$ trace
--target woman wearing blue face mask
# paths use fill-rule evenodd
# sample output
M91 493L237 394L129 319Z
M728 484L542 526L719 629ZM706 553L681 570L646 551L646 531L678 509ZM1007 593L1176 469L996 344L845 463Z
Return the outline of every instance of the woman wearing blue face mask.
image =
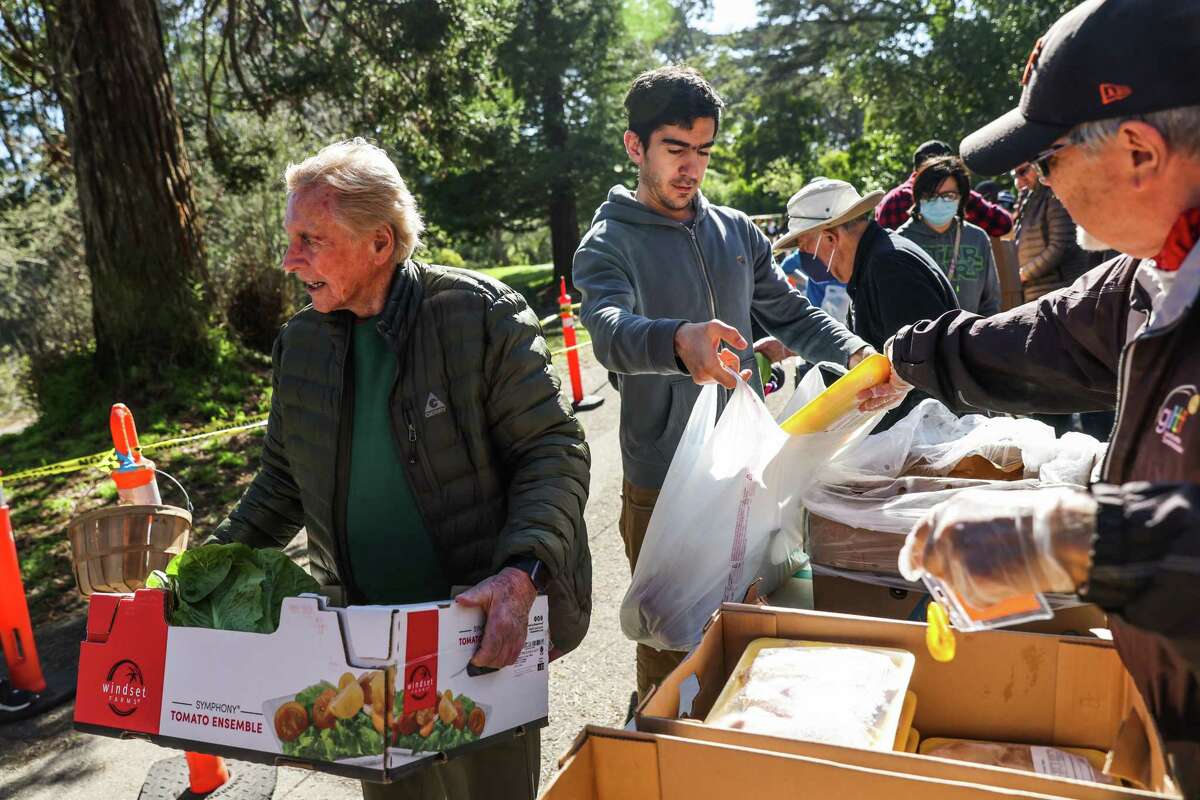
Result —
M971 185L965 166L957 156L943 156L926 161L920 168L914 180L913 190L915 202L910 219L896 231L922 248L930 255L950 280L961 306L965 310L987 316L999 311L1001 296L998 275L989 238L986 231L964 220L964 212Z

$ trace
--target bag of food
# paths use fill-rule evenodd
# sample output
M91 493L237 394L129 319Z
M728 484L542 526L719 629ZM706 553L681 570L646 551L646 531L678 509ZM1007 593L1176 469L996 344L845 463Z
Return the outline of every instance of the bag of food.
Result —
M827 432L793 436L785 433L753 390L740 379L718 421L718 385L708 385L701 391L661 489L621 611L621 625L628 638L660 649L687 650L699 642L704 624L723 601L741 601L751 583L762 577L761 593L770 592L805 562L798 497L825 464L867 433L882 415L851 413ZM785 420L826 388L821 369L812 369L802 382L778 419Z

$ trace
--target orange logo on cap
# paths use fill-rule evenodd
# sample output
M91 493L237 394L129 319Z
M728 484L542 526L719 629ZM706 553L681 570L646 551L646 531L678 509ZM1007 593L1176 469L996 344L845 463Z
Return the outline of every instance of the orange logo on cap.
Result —
M1044 43L1044 37L1038 39L1026 62L1021 79L1021 85L1024 86L1028 84L1031 78Z
M1107 105L1124 99L1130 96L1134 92L1130 87L1123 85L1107 83L1101 83L1099 87L1102 105Z

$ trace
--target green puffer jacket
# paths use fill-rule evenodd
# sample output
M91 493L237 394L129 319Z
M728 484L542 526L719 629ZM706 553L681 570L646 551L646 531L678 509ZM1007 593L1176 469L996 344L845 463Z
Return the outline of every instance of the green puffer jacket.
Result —
M562 399L536 317L518 292L473 272L408 261L397 269L378 328L401 363L392 396L392 418L415 497L446 576L452 585L472 585L497 572L511 556L536 556L548 569L551 638L565 652L577 646L587 631L591 607L591 561L584 520L590 473L590 456L583 430ZM352 314L321 314L309 306L283 327L273 349L273 395L260 470L237 506L216 531L216 539L263 547L284 547L303 525L307 530L312 573L333 597L361 603L349 564L345 529L353 382L349 375Z

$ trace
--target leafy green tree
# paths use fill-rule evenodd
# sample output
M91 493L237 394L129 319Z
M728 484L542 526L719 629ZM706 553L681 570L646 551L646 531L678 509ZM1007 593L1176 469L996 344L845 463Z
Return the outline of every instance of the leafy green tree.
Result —
M549 221L555 277L571 281L571 262L580 240L579 195L612 175L614 162L619 165L624 155L620 145L622 88L632 76L625 74L634 60L624 37L621 0L525 0L519 3L513 30L501 50L499 64L520 103L520 149L524 156L513 162L521 175L512 196L515 214Z
M650 46L675 22L674 11L666 2L607 0L519 0L512 10L507 34L498 52L496 68L507 95L499 105L510 110L505 126L496 126L454 164L447 164L445 176L426 192L437 219L446 227L482 236L497 227L525 231L548 225L555 273L554 292L561 276L571 285L570 267L582 228L611 185L633 174L622 148L624 90L639 70L650 62Z
M741 173L726 189L729 197L759 207L773 200L780 211L787 194L777 176L790 176L793 190L816 175L845 179L864 189L888 188L904 179L911 168L911 154L920 142L937 137L954 144L982 124L1015 105L1019 96L1019 75L1034 42L1075 0L764 0L759 4L760 24L749 32L720 40L722 73L744 84L732 108L730 130L736 136L730 148Z

